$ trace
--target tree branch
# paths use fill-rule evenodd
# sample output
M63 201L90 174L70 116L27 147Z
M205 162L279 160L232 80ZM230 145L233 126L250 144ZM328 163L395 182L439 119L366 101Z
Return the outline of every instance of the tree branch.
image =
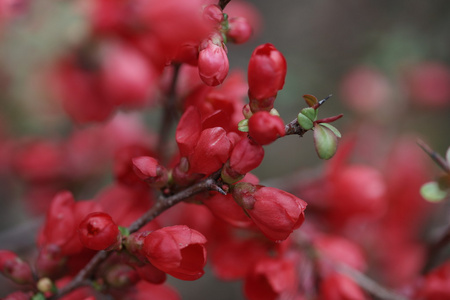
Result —
M217 191L223 194L227 194L219 185L217 181L220 177L221 170L219 170L207 178L190 186L187 188L169 197L160 196L152 208L127 228L131 234L132 233L137 231L158 216L163 212L173 206L194 195L207 191ZM114 251L103 251L98 252L89 262L75 277L71 282L59 290L57 294L49 298L51 300L56 300L79 287L88 285L92 282L85 280L90 277L98 266L108 258Z
M174 64L174 72L169 90L167 94L167 98L165 99L164 104L163 114L159 130L159 136L158 147L157 152L160 158L163 163L166 159L167 147L167 142L171 128L172 128L175 117L176 111L176 85L178 78L180 66L179 64Z

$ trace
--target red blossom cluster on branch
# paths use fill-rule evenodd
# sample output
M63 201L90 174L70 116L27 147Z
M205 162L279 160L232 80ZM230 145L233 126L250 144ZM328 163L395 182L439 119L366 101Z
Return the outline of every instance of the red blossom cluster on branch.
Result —
M28 262L10 250L0 250L0 272L20 286L18 291L3 296L5 300L82 299L102 299L103 294L118 299L181 299L177 291L166 283L167 275L188 282L203 277L208 262L216 278L224 280L242 280L244 297L251 300L294 299L298 300L391 299L437 300L450 298L450 277L448 261L430 272L430 257L442 247L429 248L416 237L432 208L417 193L428 177L426 156L407 138L381 149L375 146L376 130L368 125L363 134L354 129L336 150L341 133L331 123L341 118L343 114L319 119L318 112L329 96L320 101L313 95L303 95L306 105L299 105L296 119L286 124L275 107L278 94L284 87L287 70L286 57L269 42L256 47L249 59L247 82L241 72L229 72L227 43L245 44L257 24L254 8L241 1L173 0L93 0L76 2L89 27L89 32L83 41L55 58L45 80L57 100L76 126L69 127L66 137L52 140L43 138L16 139L0 132L0 174L11 172L25 187L26 197L42 204L34 207L33 213L47 213L38 234L36 256ZM264 147L288 135L302 136L313 130L314 145L319 158L330 160L318 176L308 174L290 186L281 184L280 188L264 186L252 172L261 164L265 155ZM390 93L388 82L377 71L361 68L350 73L341 86L347 102L359 112L367 113L383 106ZM430 64L420 74L413 70L407 79L415 83L410 88L418 103L429 96L436 107L445 101L447 72ZM1 3L0 8L0 26L4 26L22 14L27 14L27 7L17 8ZM138 111L162 110L159 132L153 132ZM439 75L442 82L432 82L440 91L429 92L422 77L430 72ZM81 200L76 188L94 184L96 193L87 200ZM441 190L448 189L449 156L441 165L446 173L439 180ZM370 148L361 162L352 161L353 154L365 147ZM357 100L364 96L363 88L375 91L364 101ZM105 171L113 177L108 185L103 186ZM374 157L376 150L384 153Z

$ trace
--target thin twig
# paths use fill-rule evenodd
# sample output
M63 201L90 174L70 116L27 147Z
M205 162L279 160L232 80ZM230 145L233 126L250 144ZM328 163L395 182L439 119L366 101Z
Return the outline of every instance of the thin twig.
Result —
M226 7L226 5L232 0L219 0L219 4L218 4L222 10Z
M438 261L440 252L450 243L450 225L446 227L446 228L442 235L434 242L429 246L428 251L428 256L427 254L428 259L424 267L423 266L422 274L425 274L429 272L435 265L436 261Z
M175 63L174 68L174 72L169 90L166 98L164 102L164 106L163 113L159 130L159 137L157 153L158 153L160 158L163 163L166 159L166 153L167 143L170 131L173 125L173 121L175 120L176 108L176 86L178 79L180 65Z
M423 151L427 153L430 157L444 172L449 173L450 173L450 167L448 162L435 151L429 147L426 143L421 140L418 140L417 143L422 149Z
M387 300L407 300L407 298L392 291L386 288L367 276L363 273L359 271L344 264L335 265L337 271L348 276L354 280L359 286L371 294L375 296L380 299Z

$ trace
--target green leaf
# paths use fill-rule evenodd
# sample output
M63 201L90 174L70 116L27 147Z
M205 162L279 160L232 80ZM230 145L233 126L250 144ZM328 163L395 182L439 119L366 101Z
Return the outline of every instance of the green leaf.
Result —
M248 132L249 128L248 130L248 124L249 120L248 119L245 119L241 120L238 124L238 130L242 132Z
M324 159L330 159L336 153L337 147L337 136L330 129L326 127L321 124L316 124L314 127L314 140L315 148L319 158Z
M38 294L33 295L31 299L32 300L46 300L45 296L43 295L45 294L40 293L36 293Z
M317 118L317 110L311 107L309 107L301 110L301 113L306 116L312 121L315 121Z
M130 234L130 230L129 232L128 228L120 226L118 226L118 228L121 233L122 237L129 236Z
M342 136L340 132L337 128L332 125L328 123L320 123L320 125L324 126L331 130L338 138L341 138Z
M301 113L299 113L297 119L299 124L303 129L308 130L312 129L314 125L313 122L308 117Z
M421 187L420 192L423 198L428 201L431 202L439 202L443 200L447 196L447 192L440 189L438 183L433 181L434 182L429 182L425 184Z
M305 95L303 95L303 97L305 101L309 107L312 107L318 104L318 100L315 96L307 94Z

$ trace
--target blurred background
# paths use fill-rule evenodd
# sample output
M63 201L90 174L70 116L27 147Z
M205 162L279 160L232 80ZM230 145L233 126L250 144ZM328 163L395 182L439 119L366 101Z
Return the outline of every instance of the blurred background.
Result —
M344 112L344 118L334 124L341 132L369 136L373 134L380 153L398 136L408 133L421 138L443 156L450 142L450 2L446 0L423 1L419 0L401 1L341 0L294 1L290 0L254 0L245 2L259 13L253 15L255 24L259 24L254 39L243 45L227 44L231 68L245 71L253 49L263 43L272 43L286 56L288 72L284 89L279 92L275 106L286 123L296 118L297 114L305 105L302 95L313 94L319 99L334 94L320 110L320 119ZM68 51L88 35L89 27L84 16L77 10L77 1L13 0L0 0L0 55L0 145L0 151L6 152L9 138L50 137L61 138L69 130L71 122L51 98L43 78L53 60ZM0 155L0 248L23 252L34 244L37 230L43 215L30 212L26 198L30 196L23 183L11 174L6 155ZM323 163L315 154L311 133L300 139L296 136L286 137L267 147L265 160L255 172L263 181L279 183L300 171L320 169ZM195 282L170 281L181 288L183 299L241 299L240 283L219 283L209 275ZM112 179L107 174L94 182L85 182L80 194L88 198L92 196L100 182L107 182ZM14 2L13 18L7 15L7 6ZM159 116L157 111L152 117L149 126L156 123ZM431 166L432 172L437 175L439 168ZM216 293L219 288L227 292ZM9 17L14 20L6 22Z

